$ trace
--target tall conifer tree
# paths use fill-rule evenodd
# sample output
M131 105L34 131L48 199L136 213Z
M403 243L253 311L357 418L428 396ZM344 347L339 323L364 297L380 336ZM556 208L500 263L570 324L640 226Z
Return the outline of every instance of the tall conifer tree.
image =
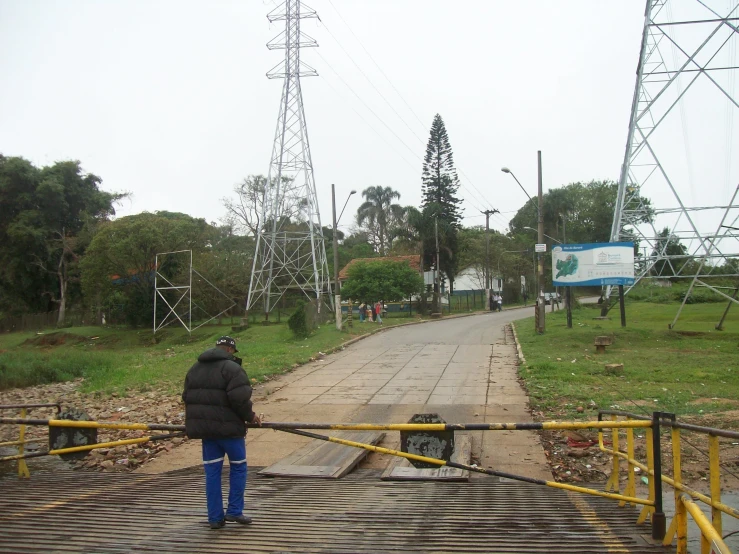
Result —
M431 204L437 204L442 208L439 217L457 228L461 221L460 205L462 201L456 197L459 186L459 181L453 159L453 154L443 120L440 115L436 114L433 121L423 163L422 186L423 198L421 206L425 207Z
M422 182L422 205L424 216L431 220L438 218L439 224L440 268L447 277L452 291L454 278L458 270L457 251L458 247L457 232L461 225L460 200L456 195L459 187L459 181L453 159L453 155L445 125L440 115L436 114L433 121L423 165ZM435 264L435 233L423 237L424 264L427 268ZM430 220L427 227L434 229Z

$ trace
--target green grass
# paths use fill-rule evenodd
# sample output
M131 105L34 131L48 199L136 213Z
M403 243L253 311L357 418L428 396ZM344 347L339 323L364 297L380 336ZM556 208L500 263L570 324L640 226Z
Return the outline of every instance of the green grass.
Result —
M674 331L667 328L678 310L678 304L659 304L631 301L626 306L627 327L621 328L618 307L609 312L610 320L593 320L600 314L596 305L573 310L573 329L567 329L565 311L546 314L546 334L535 334L533 318L516 322L516 328L526 361L519 371L527 386L533 409L543 411L545 417L579 417L578 405L586 409L581 417L591 417L594 409L620 409L645 414L656 410L684 414L717 412L739 408L739 310L734 306L724 324L724 332L713 329L725 308L725 304L697 304L686 306ZM600 335L614 336L614 343L604 355L595 355L594 338ZM624 363L624 373L617 376L604 375L603 368L606 363Z
M251 379L261 381L269 376L289 371L296 364L305 363L320 352L327 352L355 336L369 333L380 328L375 324L360 324L356 319L351 331L338 332L331 323L322 326L306 339L295 339L283 319L282 323L268 326L254 325L241 332L232 332L230 326L209 326L196 330L190 338L183 328L167 328L154 344L151 330L134 330L119 328L79 327L44 333L16 333L0 335L0 390L68 380L78 377L84 377L82 391L125 394L129 390L144 390L163 387L171 393L180 390L186 373L201 352L213 346L218 336L228 334L236 338L244 368ZM385 327L410 322L410 318L395 318L385 322Z

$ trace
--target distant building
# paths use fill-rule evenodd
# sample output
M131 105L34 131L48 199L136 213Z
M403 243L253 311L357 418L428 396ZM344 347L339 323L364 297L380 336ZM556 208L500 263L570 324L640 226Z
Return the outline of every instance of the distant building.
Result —
M481 267L471 266L464 269L457 274L454 280L454 293L469 291L479 291L484 290L484 278ZM503 287L503 279L493 275L491 286L492 290L496 292L501 292ZM424 281L426 285L433 285L435 276L435 271L424 272ZM444 293L448 292L449 288L448 280L442 277L441 280L441 292Z

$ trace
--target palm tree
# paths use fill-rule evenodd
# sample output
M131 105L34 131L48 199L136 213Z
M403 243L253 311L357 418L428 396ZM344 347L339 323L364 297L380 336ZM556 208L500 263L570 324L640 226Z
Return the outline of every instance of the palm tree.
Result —
M393 199L400 199L400 193L389 187L376 186L367 188L362 192L365 202L357 209L357 225L366 227L369 234L374 240L379 253L384 256L392 245L392 239L390 231L398 220L403 217L403 208L397 204L393 204Z

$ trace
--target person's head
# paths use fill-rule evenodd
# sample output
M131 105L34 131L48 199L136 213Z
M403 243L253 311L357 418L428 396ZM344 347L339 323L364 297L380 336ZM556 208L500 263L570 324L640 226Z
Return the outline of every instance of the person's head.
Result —
M216 347L227 352L232 355L238 352L235 340L229 336L221 336L216 342Z

